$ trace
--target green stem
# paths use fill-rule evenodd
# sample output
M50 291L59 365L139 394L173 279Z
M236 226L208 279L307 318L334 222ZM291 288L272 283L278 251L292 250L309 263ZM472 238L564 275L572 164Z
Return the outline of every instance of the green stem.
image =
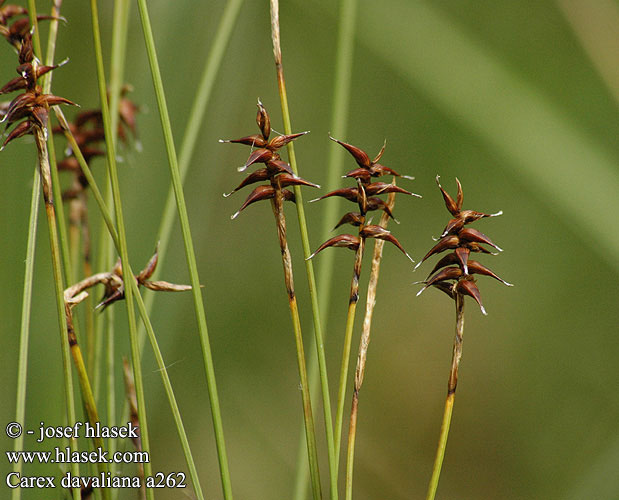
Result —
M80 386L84 405L89 422L93 426L100 422L94 397L80 347L78 343L73 324L71 309L70 305L65 302L65 309L67 321L69 346L76 369ZM105 451L105 446L103 440L100 436L94 436L93 441L95 446ZM98 462L97 465L99 472L105 474L108 470L107 464ZM103 497L108 498L108 491L103 491Z
M130 7L131 3L127 0L114 0L114 12L112 36L110 71L109 96L110 106L110 121L114 144L117 144L117 138L119 114L119 106L121 90L123 83L129 21Z
M294 186L298 220L305 261L314 327L314 333L321 385L324 418L328 452L328 459L330 474L330 498L333 500L337 499L337 467L333 431L332 415L324 344L316 284L312 261L307 259L311 254L308 231L301 190L299 186ZM292 130L282 59L279 16L279 0L271 0L271 24L274 56L284 129L284 134L291 134ZM293 141L287 144L288 156L292 171L298 176L298 170Z
M107 345L106 368L106 402L107 422L109 426L115 426L117 421L116 409L115 368L115 359L116 355L114 347L115 347L114 328L113 326L114 318L113 308L108 308L106 315L107 332L106 333ZM111 456L116 450L117 444L115 439L111 438L108 441L108 449ZM115 499L118 495L118 489L112 490L112 498ZM112 473L115 474L114 465L111 465ZM123 423L129 420L122 420Z
M308 383L302 334L297 301L294 287L292 261L291 256L287 242L285 216L283 210L283 203L281 186L277 177L270 182L275 189L275 195L272 201L272 206L277 226L278 237L282 258L285 284L289 302L295 338L298 367L301 385L306 442L310 472L312 480L314 498L319 500L322 496L319 470L314 421Z
M348 374L352 339L356 309L359 297L359 282L362 262L365 244L365 239L360 234L359 238L360 242L356 252L353 272L353 276L351 282L349 304L346 323L344 343L341 363L335 427L335 447L336 457L340 457L340 452L344 409L344 405L348 380ZM359 227L362 228L363 224Z
M110 101L110 127L112 131L112 141L117 144L118 121L119 113L118 113L121 89L123 83L130 9L131 2L127 0L115 0L111 47L109 97ZM106 366L107 370L106 385L106 393L108 425L113 426L117 420L116 407L114 333L114 308L108 308L105 312L105 318L107 346ZM113 245L106 236L105 227L101 227L100 240L100 264L99 269L108 269L113 263ZM117 441L111 438L108 442L110 454L116 451ZM113 499L117 498L119 492L116 488L112 493ZM107 198L109 204L112 194L108 188ZM97 339L101 336L102 330L100 327L97 331ZM128 422L128 417L121 419L120 422ZM101 351L97 351L97 358L101 358Z
M241 7L243 0L228 0L205 65L197 93L192 104L180 150L179 161L179 170L182 184L184 184L196 144L201 130L201 126L216 78L219 69L228 43ZM159 239L158 253L160 262L164 262L168 246L171 238L172 230L176 215L176 201L173 186L170 186L166 199L158 231ZM145 302L147 311L151 312L156 294L146 296ZM142 344L145 338L141 329L139 336Z
M60 335L61 349L66 402L67 406L67 419L70 425L76 421L73 384L71 371L68 335L68 330L65 313L63 275L58 236L51 183L51 179L47 148L43 130L36 127L34 132L39 162L39 170L48 224L48 229L53 271L55 293ZM77 439L73 437L70 441L71 451L78 452ZM74 500L79 500L79 489L73 488L73 494ZM79 473L75 463L71 471Z
M460 293L456 293L456 331L454 341L452 360L448 385L448 390L441 427L438 445L431 478L429 484L426 500L434 500L439 482L450 426L455 398L458 376L458 370L462 352L462 346L464 323L464 297Z
M352 75L357 4L357 0L341 0L340 6L334 82L334 92L330 131L336 137L345 137L349 112L351 79ZM322 259L318 274L319 294L321 298L320 317L328 319L331 300L331 286L335 260L335 252L326 252ZM328 192L336 189L341 175L344 151L335 144L331 144L327 165L327 180L323 187ZM303 500L306 496L308 482L307 477L307 468L303 463L305 459L305 454L300 442L293 500ZM324 212L321 242L327 240L331 231L337 220L337 215L340 203L334 202L327 205ZM320 373L316 353L312 351L310 356L308 369L310 381L311 394L315 393ZM332 489L336 492L332 499L337 499L337 476L334 482L332 479Z
M344 342L342 358L340 366L340 379L337 404L337 411L335 423L335 444L338 458L341 444L341 436L343 421L345 395L347 384L347 377L349 362L352 340L352 335L356 310L356 302L350 302L348 308Z
M148 313L143 300L136 287L136 300L139 312L150 341L155 357L176 425L183 452L184 453L196 496L198 500L204 500L204 497L198 475L181 415L171 384L163 357L159 348L152 325L148 317Z
M64 299L63 268L60 253L60 248L57 221L53 198L52 175L57 173L50 170L48 149L46 141L42 130L36 128L34 133L37 146L40 179L43 192L48 224L48 229L52 260L56 301L61 340L61 351L67 415L67 420L70 424L76 422L76 418L73 383L69 358L68 331L64 309ZM28 0L28 9L31 23L34 28L33 38L35 55L41 55L42 53L37 21L36 4L35 0ZM47 57L49 63L53 58L58 22L53 20L50 27ZM44 81L44 87L48 93L51 86L51 74L48 75ZM79 464L75 463L71 465L71 473L75 476L79 476ZM78 450L77 439L73 438L68 441L73 452ZM72 493L74 500L79 500L80 496L79 488L72 488ZM65 232L62 240L66 258L66 241ZM67 261L64 270L66 272L68 265ZM53 141L49 141L52 148L53 148ZM64 225L64 218L59 223Z
M375 239L374 248L366 301L366 308L359 348L355 373L354 386L349 428L346 468L346 500L352 500L352 495L354 460L354 455L357 425L359 396L363 381L368 348L370 342L371 326L376 297L379 274L385 240ZM379 224L383 228L387 227L389 220L389 215L383 211ZM392 211L395 201L395 193L390 193L386 204Z
M197 472L181 417L164 361L155 336L154 331L143 300L139 292L135 279L129 281L129 286L135 298L138 310L152 346L173 415L194 488L199 499L204 499L199 482ZM89 182L89 186L95 196L95 200L100 203L99 207L111 237L120 254L120 240L119 235L111 221L111 217L106 205L104 204L97 185L88 166L79 153L77 157L84 174ZM109 346L109 357L113 359L113 347ZM122 274L135 275L129 265L128 272ZM113 414L113 410L109 410L108 414ZM70 137L70 141L74 141L74 138ZM110 380L110 384L114 381Z
M123 269L130 270L124 221L116 163L115 148L107 100L106 82L103 63L97 5L97 0L91 0L92 27L97 71L100 101L105 132L107 161L112 189L119 240L119 251ZM134 277L130 272L124 272L123 276L129 328L129 334L138 408L140 432L143 450L150 454L149 438L140 356L138 345L133 293ZM152 467L150 463L144 463L144 476L152 476ZM146 488L146 495L149 500L155 499L153 489Z
M352 500L353 473L354 463L354 452L355 448L357 423L358 409L358 402L359 400L357 387L353 391L353 396L351 408L351 412L349 426L349 435L347 452L346 471L346 479L345 488L346 500Z
M35 169L34 176L28 228L29 227L25 265L20 334L20 342L18 362L16 397L16 413L15 421L24 424L25 420L26 386L27 377L30 324L30 318L32 299L32 291L38 220L38 210L41 186L39 174ZM23 433L14 442L14 450L19 451L23 449ZM14 488L12 494L12 500L19 500L21 496L21 488ZM21 475L22 461L17 461L12 470Z
M66 335L66 341L75 365L84 405L89 421L93 425L99 422L98 414L92 390L72 323L69 319L70 317L68 306L64 300L64 287L62 279L62 265L59 253L55 211L53 195L50 191L51 178L46 139L44 131L36 127L34 131L35 139L39 156L39 161L46 211L50 228L50 242L52 242L52 257L55 280L61 280L56 283L57 293L61 289L64 319L61 323ZM96 465L100 473L104 474L109 470L106 463L101 462ZM99 436L92 439L97 448L105 449L103 441ZM103 497L108 499L108 491L103 489ZM75 419L69 419L69 422L75 422ZM65 355L63 346L63 357Z
M154 39L147 6L145 0L138 0L138 7L142 24L142 28L152 76L166 148L172 183L174 190L180 222L193 296L195 314L197 319L210 403L220 470L220 476L223 493L226 500L232 499L232 493L229 469L220 406L213 361L208 332L205 312L190 228L171 127L159 65L157 58Z

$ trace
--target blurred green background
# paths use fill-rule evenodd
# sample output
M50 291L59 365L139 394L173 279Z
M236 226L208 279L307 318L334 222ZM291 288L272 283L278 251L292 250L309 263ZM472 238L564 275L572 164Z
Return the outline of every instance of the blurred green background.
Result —
M619 195L619 4L613 0L359 1L348 129L345 139L373 155L388 140L382 163L417 179L399 184L423 195L423 199L399 198L394 212L402 224L390 228L415 260L423 257L449 218L433 178L440 173L444 188L455 194L455 176L464 184L465 208L505 214L475 224L506 251L479 259L516 286L510 289L489 278L478 280L488 314L487 318L467 299L464 351L450 437L437 499L619 499L619 394L617 383L619 304ZM229 220L249 191L222 198L244 178L236 170L248 153L240 146L218 144L217 140L255 133L255 102L259 96L270 111L275 130L283 131L269 33L268 2L247 1L243 6L216 83L189 174L186 192L215 361L235 497L241 499L291 498L302 421L293 339L271 209L264 203L249 207L236 221ZM361 392L354 489L357 500L423 498L429 478L442 414L453 339L453 306L443 294L431 289L416 299L414 281L424 279L436 259L413 274L411 265L394 247L385 249L364 388ZM301 176L320 184L326 183L337 30L338 2L296 0L281 4L282 42L293 129L312 132L295 143ZM167 162L137 12L133 8L126 79L136 88L131 97L142 107L138 122L143 151L122 150L121 178L131 260L140 269L158 241L157 229L169 182ZM1 152L0 244L2 371L0 423L13 421L22 287L32 173L36 156L31 139L21 139ZM207 498L221 498L212 428L191 295L158 295L153 321L180 405ZM220 1L149 1L176 144L180 144L198 79L225 4ZM63 423L62 378L45 217L41 211L33 305L26 426ZM65 2L56 55L72 61L54 73L53 91L89 109L98 106L89 9L85 2ZM148 347L143 359L154 471L186 470L155 362ZM332 389L335 394L353 253L336 251L333 281L317 285L332 288L326 343ZM294 208L288 205L289 234L308 353L313 329ZM181 237L177 227L169 254L156 273L160 279L188 282ZM306 206L312 249L321 243L325 207L336 200ZM116 305L118 361L129 354L124 305ZM15 56L5 43L0 51L1 83L14 76ZM112 1L100 2L104 47L109 58ZM26 475L58 472L42 466L25 466ZM163 490L157 499L185 498L183 491ZM92 167L101 180L105 163L96 159ZM22 498L41 498L41 491L24 491ZM48 2L37 2L40 13L49 11ZM367 258L362 287L364 296L369 262ZM3 449L13 448L3 432ZM95 204L90 217L100 224ZM347 155L343 169L355 167Z

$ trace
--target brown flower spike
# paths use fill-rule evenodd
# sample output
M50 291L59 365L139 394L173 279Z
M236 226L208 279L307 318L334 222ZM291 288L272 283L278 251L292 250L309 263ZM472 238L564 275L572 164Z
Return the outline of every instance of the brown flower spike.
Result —
M10 42L18 48L20 64L17 68L17 72L20 76L11 80L0 89L0 94L21 90L26 90L12 100L3 114L1 122L6 122L5 130L15 123L14 128L9 134L0 148L1 151L10 141L32 132L34 127L40 129L46 138L49 107L60 104L77 105L68 99L50 94L44 94L41 87L36 81L43 75L64 64L64 62L54 66L41 66L34 56L32 45L32 37L28 30L17 39L11 38ZM8 5L2 8L7 9L12 6Z
M424 286L417 295L421 294L428 286L436 287L454 299L456 312L456 325L451 364L447 388L447 394L436 455L426 498L434 499L437 491L450 425L458 380L458 372L462 353L464 326L464 296L470 296L477 302L483 314L487 314L482 302L480 293L473 275L478 274L493 277L506 285L511 286L482 264L469 258L471 252L492 253L485 245L501 250L490 238L475 229L465 226L479 219L501 215L502 212L491 214L462 209L463 197L462 186L457 178L457 195L455 201L442 187L437 176L436 181L444 200L446 207L453 217L446 225L439 240L415 268L431 256L448 250L454 250L439 260L430 273L427 279L421 282Z
M369 238L376 238L391 242L407 256L410 260L414 262L395 237L389 231L378 226L366 225L366 216L369 211L382 210L397 223L388 205L377 195L392 193L400 193L418 197L422 196L410 192L395 185L382 182L370 182L372 177L378 177L384 175L390 175L413 179L408 176L402 176L393 170L378 163L384 152L385 144L373 161L363 150L329 136L331 140L341 145L351 154L360 167L347 173L344 177L351 177L357 180L357 187L337 189L311 201L312 202L335 196L342 197L358 205L359 211L350 212L344 215L335 227L336 228L344 224L350 224L359 228L357 236L344 234L331 238L321 245L308 259L312 258L324 249L331 246L346 247L357 251L360 245L360 241Z
M482 264L469 258L471 252L493 253L482 245L486 245L502 251L492 240L478 230L464 226L482 218L502 215L501 211L492 214L488 214L471 210L462 210L463 196L462 186L457 178L456 181L458 190L455 201L442 187L437 176L436 181L443 197L446 207L453 217L447 224L441 235L440 239L418 264L415 269L428 258L449 249L454 250L439 261L430 273L427 279L421 282L425 286L416 294L419 295L427 288L431 286L437 287L455 299L457 294L470 296L477 302L483 314L487 314L482 302L480 292L472 275L477 274L489 276L494 278L508 286L512 286Z
M30 20L28 16L28 10L24 7L12 4L4 5L5 0L0 0L0 35L4 37L9 43L15 47L18 52L21 50L21 43L24 38L28 36L31 29L30 24ZM62 17L57 17L46 15L37 15L37 20L58 20L67 21ZM10 24L9 24L14 17L19 17Z
M105 140L103 117L100 109L93 109L79 112L72 121L64 125L58 125L51 130L55 134L64 134L66 126L74 139L87 164L95 157L104 156L106 152L100 146ZM125 144L129 143L129 136L137 143L136 114L140 108L127 97L127 93L132 90L131 86L125 85L121 90L118 108L119 119L117 132L120 142ZM77 158L71 146L68 146L65 151L65 157L58 162L58 170L72 172L74 176L72 186L63 193L63 200L69 200L74 199L84 192L88 186L88 182L80 166Z
M123 275L122 267L119 259L112 271L99 273L86 278L66 289L64 293L65 297L65 304L72 307L85 299L87 295L86 290L98 284L104 285L105 290L102 298L96 308L103 310L114 302L125 299ZM191 285L182 285L171 283L164 281L152 281L149 279L153 274L156 268L158 261L158 249L155 252L143 270L138 273L135 277L137 284L154 291L178 292L191 290Z
M291 169L290 165L281 159L278 150L285 145L308 132L297 133L286 135L281 135L270 138L271 132L270 118L261 101L258 100L256 121L261 133L232 140L220 140L221 143L237 143L250 146L252 150L245 164L237 169L243 171L255 164L264 164L265 166L248 175L236 188L229 193L224 194L224 197L228 197L244 187L262 181L269 181L270 185L260 185L253 190L237 212L230 217L234 219L248 206L258 201L274 199L277 193L281 193L282 200L295 202L294 192L284 188L289 186L298 185L314 187L318 188L319 186L296 176Z

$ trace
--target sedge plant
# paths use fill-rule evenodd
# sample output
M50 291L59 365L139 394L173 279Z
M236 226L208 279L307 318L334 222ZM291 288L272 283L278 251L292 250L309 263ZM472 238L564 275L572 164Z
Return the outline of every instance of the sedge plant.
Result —
M324 420L327 445L330 481L330 499L337 500L337 458L335 450L335 445L326 359L318 299L318 294L313 266L309 256L311 251L302 195L300 186L293 186L293 191L296 199L297 217L304 256L314 328L314 339L321 388ZM285 134L292 134L292 129L282 55L281 29L278 0L270 0L271 35L278 88ZM293 140L287 146L291 170L294 175L298 177L298 170ZM307 398L311 400L311 388L310 386ZM297 486L295 494L300 490ZM296 475L298 481L300 476ZM312 467L310 462L310 472Z
M356 180L356 187L336 189L312 201L316 201L335 196L344 198L358 205L358 211L347 212L337 224L335 228L348 224L358 228L358 235L343 234L330 238L308 257L308 261L327 247L344 247L355 251L355 256L348 303L348 308L340 372L334 433L334 447L336 463L335 472L337 477L337 465L340 449L349 364L356 308L359 298L359 282L366 239L373 238L391 242L412 261L412 259L391 232L380 226L372 224L368 217L368 212L380 210L393 219L393 214L387 203L378 196L391 193L399 193L414 196L419 196L395 185L377 181L372 183L372 179L386 175L401 176L396 171L379 163L385 149L385 144L373 160L362 150L354 146L331 137L331 139L347 150L357 162L358 168L349 171L344 177Z
M454 301L456 310L456 324L451 367L449 375L447 393L437 449L431 478L429 483L426 500L434 500L437 490L451 422L458 379L458 371L461 358L464 327L464 296L472 297L478 304L482 313L487 314L482 302L480 293L474 275L490 276L508 286L512 286L478 261L469 259L470 253L493 253L486 246L502 251L492 240L478 230L466 226L471 223L483 218L499 216L502 212L490 214L462 209L463 197L462 186L457 178L457 195L455 201L442 187L437 176L436 181L448 210L452 216L440 236L439 240L428 252L419 263L417 267L430 257L447 250L454 250L438 261L426 280L420 283L424 285L417 295L421 294L427 287L434 287L444 292Z
M294 285L292 260L288 245L286 229L286 221L283 208L283 201L295 201L295 194L286 187L291 186L309 186L318 188L319 186L303 179L294 174L289 164L281 159L278 150L292 141L306 134L306 132L271 136L271 125L270 118L264 106L259 100L256 121L261 133L247 136L233 140L222 140L221 142L237 143L249 146L253 149L245 163L237 170L244 171L252 165L261 164L265 165L247 176L227 197L246 186L259 182L268 181L268 184L257 185L239 209L232 217L233 220L246 208L253 203L270 199L276 223L279 245L281 251L285 285L294 331L298 367L301 386L306 439L314 499L321 499L321 490L314 420L308 382L304 349L297 300Z

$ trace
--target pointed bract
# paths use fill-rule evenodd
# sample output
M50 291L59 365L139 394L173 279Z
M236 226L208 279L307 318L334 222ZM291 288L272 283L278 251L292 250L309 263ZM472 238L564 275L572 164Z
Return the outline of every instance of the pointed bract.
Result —
M326 248L331 247L343 247L355 250L359 247L360 241L359 237L348 234L342 234L331 238L318 247L319 248L306 259L309 260L313 258L317 254Z
M306 180L288 173L281 173L278 177L281 188L282 187L292 186L297 185L318 188L320 188L320 186L316 184L310 182Z
M258 134L248 136L237 139L229 140L231 139L221 140L218 142L227 143L237 143L259 148L265 148L268 142L262 135Z
M472 297L478 304L483 314L488 315L482 303L481 295L477 286L473 280L463 279L465 280L459 280L456 285L456 292Z
M294 140L308 133L307 131L304 132L277 136L268 141L267 145L265 147L273 151L276 151L285 145Z
M250 194L240 208L231 218L235 218L248 206L256 202L274 198L275 194L275 188L269 185L262 185L255 188ZM283 188L282 193L284 201L295 201L294 193Z
M491 246L501 252L503 250L495 244L484 234L477 230L473 228L464 228L457 234L461 240L473 242L486 244Z
M501 282L507 286L513 286L513 284L507 282L501 278L488 268L479 262L472 260L468 261L468 267L472 274L480 274L484 275L489 276Z
M261 148L252 152L246 162L243 166L239 168L239 171L242 171L246 169L250 166L255 163L266 163L276 158L273 152L265 148Z
M350 224L354 226L359 226L363 223L363 219L362 215L358 212L348 212L343 216L333 229L335 229L345 224Z
M224 197L227 197L236 192L242 188L253 183L263 181L268 179L268 175L267 168L261 168L250 174L232 191L228 194L224 194Z
M263 139L268 140L271 131L270 120L269 116L261 101L259 99L257 104L258 108L256 119L256 122L262 133Z
M368 169L372 166L369 156L362 150L350 144L346 143L334 138L329 135L330 139L344 147L353 157L359 166Z
M405 250L399 242L391 233L391 232L381 226L377 225L368 225L363 228L361 232L362 236L372 238L380 239L389 242L393 244L410 260L414 263L414 260L410 256Z
M440 176L436 175L436 182L443 196L446 206L448 210L452 215L457 216L459 212L459 209L457 204L449 194L445 191L440 183Z

